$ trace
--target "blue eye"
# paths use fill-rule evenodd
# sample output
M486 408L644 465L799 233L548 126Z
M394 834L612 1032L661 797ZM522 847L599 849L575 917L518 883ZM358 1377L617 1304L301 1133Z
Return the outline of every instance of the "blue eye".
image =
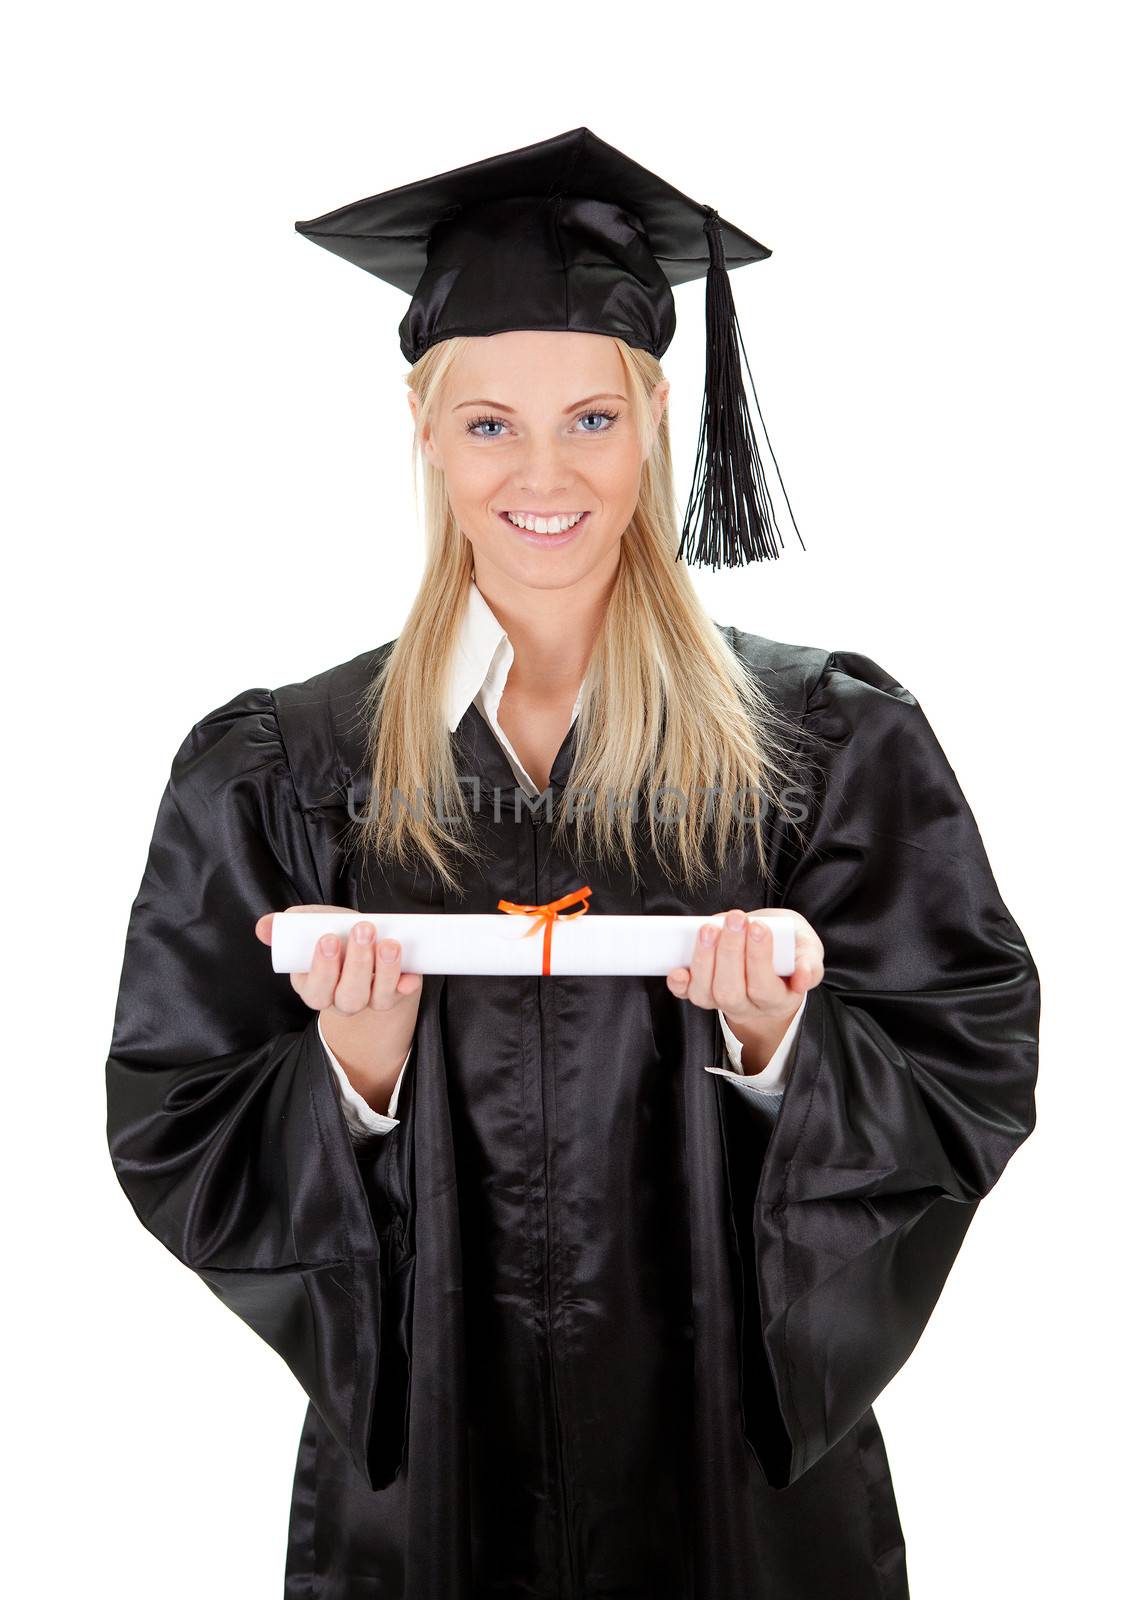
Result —
M476 435L479 428L486 426L504 426L500 419L489 417L480 417L472 420L467 426L466 430L468 434ZM496 437L496 435L485 434L481 437Z
M471 419L466 426L467 435L487 439L501 438L500 434L479 431L488 428L503 428L507 425L504 420L491 416L482 416ZM618 415L617 411L589 410L577 416L576 422L580 424L588 419L597 418L603 420L605 425L581 431L603 433L610 430L616 421Z

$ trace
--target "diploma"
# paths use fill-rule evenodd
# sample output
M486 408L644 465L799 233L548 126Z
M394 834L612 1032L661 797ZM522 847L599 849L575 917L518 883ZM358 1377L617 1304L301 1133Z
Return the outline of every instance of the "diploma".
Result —
M375 924L376 940L391 937L402 943L401 970L425 975L543 975L543 931L531 915L481 914L280 912L273 915L271 953L274 972L309 972L316 940L330 932L345 942L353 925L363 920ZM690 965L699 928L710 923L719 929L723 922L710 916L596 914L551 920L548 974L556 976L656 976ZM759 916L753 920L767 920L773 936L773 968L780 977L792 975L795 965L795 921L791 916Z

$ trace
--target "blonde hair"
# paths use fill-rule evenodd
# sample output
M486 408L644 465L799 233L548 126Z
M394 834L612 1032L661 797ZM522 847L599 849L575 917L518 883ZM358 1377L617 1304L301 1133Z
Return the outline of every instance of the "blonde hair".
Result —
M616 339L646 456L635 511L621 542L617 575L588 666L567 792L592 799L554 807L555 845L611 863L624 856L635 876L641 875L630 798L646 789L662 797L657 811L645 795L650 845L662 869L679 875L686 887L695 888L747 833L753 838L762 878L771 882L762 823L770 805L787 815L781 794L794 775L785 764L797 755L787 737L794 729L706 615L684 563L679 561L667 406L655 431L650 394L665 375L657 358ZM360 845L384 861L428 864L453 891L461 884L450 862L455 850L476 854L477 843L457 773L445 711L454 644L464 620L473 572L471 546L453 514L443 473L423 456L415 429L412 469L422 466L427 555L424 573L407 620L366 694L362 711L370 730L372 804L353 819ZM406 374L425 423L466 340L462 336L434 344ZM708 817L696 796L715 789ZM675 793L688 801L675 809L664 798ZM431 796L431 803L411 808L410 797ZM381 804L379 796L403 797L402 803Z

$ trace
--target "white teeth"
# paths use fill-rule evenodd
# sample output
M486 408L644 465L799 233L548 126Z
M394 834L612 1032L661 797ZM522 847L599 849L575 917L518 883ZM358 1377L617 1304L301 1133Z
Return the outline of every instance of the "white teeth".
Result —
M579 513L573 516L555 516L547 518L508 512L506 516L515 526L531 531L553 534L566 531L580 521L584 513Z

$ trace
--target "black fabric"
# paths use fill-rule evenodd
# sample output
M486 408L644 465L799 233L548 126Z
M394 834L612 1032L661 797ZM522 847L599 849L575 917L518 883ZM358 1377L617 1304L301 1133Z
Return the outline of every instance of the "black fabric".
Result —
M544 815L494 813L493 786L512 792L514 779L495 737L472 706L455 734L460 772L481 774L480 834L495 859L470 871L460 896L436 896L425 873L382 873L340 850L348 789L367 802L357 704L383 653L374 651L298 685L246 691L196 724L177 753L130 921L107 1078L109 1147L117 1175L140 1220L285 1359L308 1396L290 1510L285 1596L500 1600L899 1597L908 1594L904 1542L873 1401L919 1339L975 1211L1033 1125L1039 995L1034 960L999 894L973 818L924 714L912 696L865 656L802 648L723 630L772 696L822 741L823 793L806 850L777 833L778 892L770 896L735 857L705 895L688 902L649 857L639 886L593 862L563 860ZM705 913L777 903L805 913L826 944L826 980L809 995L777 1121L734 1083L701 1070L721 1060L718 1015L672 997L662 979L426 979L395 1129L355 1151L310 1014L252 932L260 913L305 901L407 910L488 911L499 896L546 901L587 881L595 913ZM555 796L569 775L576 721L553 764Z
M359 200L294 226L299 233L413 297L399 330L403 354L412 364L433 344L447 338L529 328L597 332L622 338L661 357L676 330L672 287L707 274L711 259L705 224L713 208L693 200L584 127ZM768 258L772 251L722 219L723 260L729 269Z

